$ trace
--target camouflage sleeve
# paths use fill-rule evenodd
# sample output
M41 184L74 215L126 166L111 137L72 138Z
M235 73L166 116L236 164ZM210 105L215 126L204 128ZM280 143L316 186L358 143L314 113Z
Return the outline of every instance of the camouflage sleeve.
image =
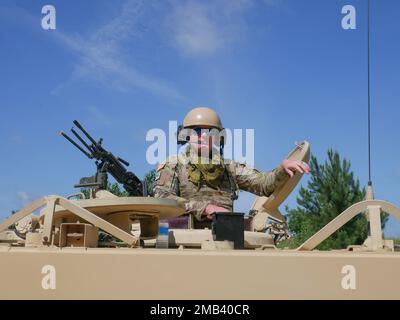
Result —
M193 214L196 218L198 221L206 220L206 218L204 214L206 208L210 202L206 201L201 201L191 200L186 203L186 211L185 213Z
M176 171L175 165L166 164L162 164L157 169L155 185L154 190L154 198L164 198L176 200L179 204L185 207L185 214L192 214L199 220L204 220L203 214L209 202L205 201L188 200L180 196L179 187L179 180L175 171Z
M283 167L279 166L271 171L265 172L261 172L256 169L243 164L237 163L233 163L236 181L239 189L250 192L259 196L269 196L279 187L285 183L289 179L289 175L284 171Z

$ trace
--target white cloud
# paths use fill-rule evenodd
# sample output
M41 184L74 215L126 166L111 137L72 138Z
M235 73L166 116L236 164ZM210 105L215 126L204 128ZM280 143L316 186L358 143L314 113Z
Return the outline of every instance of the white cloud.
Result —
M51 93L56 94L65 87L78 79L82 79L97 82L109 88L113 88L122 91L144 90L156 95L160 95L169 99L184 100L183 95L172 85L165 80L148 74L144 70L139 70L135 63L130 63L128 58L133 56L134 52L129 52L125 43L134 44L142 34L144 29L141 21L144 17L144 8L149 11L154 7L150 1L129 0L124 3L119 14L104 25L100 26L93 32L86 34L73 35L63 32L59 26L51 35L64 46L75 54L77 59L73 62L74 70L72 78L60 84ZM40 27L40 19L17 5L4 5L0 3L0 18L23 26L27 29L43 32Z
M16 195L18 200L24 205L31 201L32 199L31 195L28 192L24 191L18 191Z
M10 191L10 193L6 192L0 196L0 220L9 217L13 211L18 211L20 210L34 200L34 197L29 192L23 191L19 191L15 193Z
M265 0L261 3L254 0L227 0L197 1L189 0L187 1L173 2L173 9L172 14L168 17L166 22L167 28L170 30L172 42L178 51L188 56L202 56L214 54L219 50L241 40L248 29L248 25L246 21L246 14L257 5L276 6L281 0Z
M159 41L158 36L172 44L179 52L192 57L211 55L243 39L249 28L247 21L247 14L258 6L277 6L283 0L264 0L260 2L256 0L220 0L204 1L184 0L165 2L159 2L135 0L127 0L123 5L118 15L90 33L72 34L65 33L58 28L52 35L63 45L74 53L77 59L73 62L74 70L72 78L58 86L52 93L56 93L77 79L89 80L124 92L142 90L174 100L186 100L179 90L165 80L141 70L134 60L135 49L142 38L148 40L150 36L156 36L153 41ZM12 16L15 23L21 23L34 30L39 29L37 18L18 6L13 6L0 11L0 15L8 19ZM144 34L149 30L153 30L155 34Z
M282 5L282 1L284 0L261 0L265 3L264 4L271 6L278 6Z
M18 145L23 143L24 141L23 137L21 135L17 134L14 135L13 134L10 138L10 141L14 144L18 144Z
M101 27L95 32L86 36L76 35L73 36L62 32L58 30L55 34L56 38L64 45L78 56L78 60L75 65L74 76L78 78L82 78L97 81L108 87L112 87L122 91L128 91L138 89L143 89L152 93L179 100L184 98L177 89L167 83L167 82L151 76L139 71L133 66L128 63L126 58L127 54L124 44L127 42L133 42L140 33L141 28L137 27L139 19L143 13L143 1L127 1L124 5L119 15ZM63 85L53 91L56 93Z
M213 20L207 7L199 3L187 3L184 5L176 7L173 19L174 23L172 26L174 42L178 50L189 55L198 55L214 53L218 49L222 47L229 39L224 37L224 32L218 27L217 23Z
M94 106L91 106L89 109L91 116L91 122L97 123L98 124L107 126L111 125L111 118L109 117L105 114L98 108Z

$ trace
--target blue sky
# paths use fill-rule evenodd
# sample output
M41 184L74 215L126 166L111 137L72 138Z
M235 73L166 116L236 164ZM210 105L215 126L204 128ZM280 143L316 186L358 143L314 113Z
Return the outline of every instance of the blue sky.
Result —
M327 148L334 148L351 161L353 170L364 186L367 182L367 135L366 0L335 1L302 0L128 1L52 1L57 13L57 30L41 29L41 9L48 1L16 1L2 0L0 4L0 36L2 48L0 52L0 147L1 153L0 218L7 216L11 210L20 208L34 198L49 194L67 195L75 192L73 186L81 177L94 173L94 165L58 135L58 131L70 129L73 119L79 119L95 136L105 138L105 146L131 163L131 169L140 177L154 167L146 162L145 153L151 143L145 141L146 132L153 128L168 129L168 120L182 121L186 112L194 106L205 105L212 107L220 113L224 126L230 128L253 128L255 132L255 165L261 170L273 169L294 148L294 142L306 139L310 142L313 154L321 161L325 160ZM400 179L398 133L400 90L398 81L400 48L400 2L395 0L372 1L372 175L376 197L400 205ZM356 7L357 13L357 30L341 29L341 8L348 3ZM243 192L236 206L237 211L247 211L255 196ZM391 219L384 233L389 236L400 236L400 223ZM297 188L285 203L292 207L296 204ZM305 186L307 177L300 182Z

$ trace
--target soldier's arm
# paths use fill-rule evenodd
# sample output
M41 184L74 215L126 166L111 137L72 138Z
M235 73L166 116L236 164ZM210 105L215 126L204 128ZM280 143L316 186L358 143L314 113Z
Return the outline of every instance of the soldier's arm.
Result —
M210 203L206 201L200 201L190 200L180 197L179 186L179 180L175 171L175 166L168 164L163 164L157 169L157 173L155 185L154 190L154 196L157 198L164 198L176 200L179 204L185 207L185 214L192 214L199 220L204 220L205 218L203 215L207 206Z
M271 171L265 172L261 172L256 169L241 163L234 163L230 166L233 167L235 176L238 187L242 190L250 192L259 196L270 196L275 190L286 182L290 178L281 165Z

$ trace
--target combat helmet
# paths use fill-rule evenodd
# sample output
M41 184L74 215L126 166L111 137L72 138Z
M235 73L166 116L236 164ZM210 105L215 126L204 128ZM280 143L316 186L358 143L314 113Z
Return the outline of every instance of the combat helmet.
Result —
M183 124L178 127L177 138L177 144L185 144L189 139L190 134L189 130L196 127L209 127L213 129L217 129L219 133L217 134L220 138L220 146L223 148L225 141L225 133L219 116L216 111L210 108L206 107L196 107L187 113L183 121Z
M207 126L215 128L221 130L223 129L222 124L220 118L216 112L216 111L210 108L206 107L196 107L187 113L184 119L183 124L183 128L198 127Z

